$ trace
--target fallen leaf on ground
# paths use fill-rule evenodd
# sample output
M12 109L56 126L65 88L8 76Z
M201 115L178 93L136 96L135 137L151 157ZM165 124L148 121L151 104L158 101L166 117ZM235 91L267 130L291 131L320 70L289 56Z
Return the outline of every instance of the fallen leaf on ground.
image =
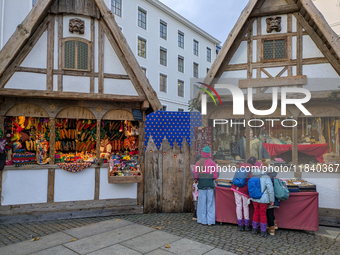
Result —
M115 220L118 221L120 221L120 219Z
M30 240L32 241L36 241L40 239L40 237L36 237L32 239Z
M70 241L76 241L78 239L73 239Z
M170 224L170 221L167 223Z
M210 233L211 233L211 231L207 231Z
M184 219L186 218L181 218Z
M161 227L156 227L156 226L153 228L160 230L164 228L163 226Z
M170 245L168 244L164 247L166 248L170 248Z
M13 238L15 236L10 236L9 239Z
M187 222L182 222L185 223Z
M242 251L244 250L238 249L238 251Z

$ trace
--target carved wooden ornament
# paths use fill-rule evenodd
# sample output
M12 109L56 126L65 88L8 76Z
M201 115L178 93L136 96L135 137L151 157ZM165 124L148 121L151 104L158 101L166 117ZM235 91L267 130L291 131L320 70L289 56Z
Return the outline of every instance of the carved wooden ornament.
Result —
M74 19L70 19L69 22L69 30L71 33L76 32L78 32L80 34L84 34L84 20L83 20L76 18Z
M281 17L271 17L266 19L267 27L267 33L270 33L274 30L278 32L282 31L281 30Z

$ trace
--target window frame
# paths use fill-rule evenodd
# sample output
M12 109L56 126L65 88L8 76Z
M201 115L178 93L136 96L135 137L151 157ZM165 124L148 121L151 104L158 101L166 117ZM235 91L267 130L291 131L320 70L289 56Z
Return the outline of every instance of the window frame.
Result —
M93 46L92 42L82 38L76 37L68 37L62 39L62 70L71 70L76 71L91 72L91 71L93 68L91 64L91 57L92 46ZM76 69L70 68L65 68L65 43L68 41L76 41L75 58L75 64L77 68L77 57L78 53L77 48L78 50L78 45L77 41L79 41L87 44L88 46L88 65L87 63L88 69L80 69L74 68Z
M137 23L138 27L143 29L146 30L147 30L147 11L141 7L139 6L138 5L137 19ZM141 15L141 21L140 18L139 13L140 15L140 13L145 14L145 21L143 22L142 18L143 18ZM146 26L144 27L143 28L143 23ZM141 26L140 24L141 22Z
M193 62L193 77L196 78L200 77L199 76L199 64L195 62ZM197 65L197 77L195 75L195 65Z
M198 41L194 39L193 40L193 53L195 56L199 56L199 41ZM195 45L197 44L197 49L195 49Z
M162 105L162 107L160 111L167 111L167 105ZM164 110L164 108L165 108L165 109Z
M122 17L122 0L115 0L111 0L111 12L116 15L120 17ZM113 2L117 2L118 1L120 2L120 8L118 8L116 7L116 3L114 9L116 11L113 11ZM119 10L119 14L118 15L116 10L118 9Z
M265 62L278 62L283 60L287 60L288 59L287 48L287 37L283 37L282 36L278 37L274 37L264 38L261 40L261 53L262 61ZM284 40L284 44L285 56L286 57L277 59L276 58L270 59L264 59L264 42L267 41L275 41L277 40ZM273 48L273 55L275 58L275 45Z
M182 108L178 108L178 112L184 112L184 109Z
M167 22L163 21L165 20L160 20L160 24L159 22L160 26L160 38L165 39L163 40L167 40ZM165 37L162 36L163 31L162 30L162 24L165 28Z
M183 32L179 30L178 30L178 47L179 47L183 49L184 49L184 34L185 36L184 32ZM179 38L180 40L179 36L181 35L182 37L181 38L183 38L183 41L180 41Z
M177 83L178 87L178 91L177 95L180 97L183 97L184 99L184 81L179 79L178 79ZM182 94L181 96L180 94L180 88L179 90L180 86L179 87L180 82L182 85L182 92L181 90Z
M211 48L207 47L206 48L206 60L211 63ZM209 56L208 53L208 52L210 52Z
M184 57L180 55L178 55L178 67L177 71L181 73L184 73L184 65L185 67L184 61ZM179 62L180 58L182 61L182 68L180 71L180 60Z
M138 56L146 59L147 53L147 39L143 38L144 37L137 36L137 54ZM145 56L139 55L139 40L144 41L145 43Z
M167 75L163 73L159 73L159 90L160 92L167 93ZM161 89L161 79L160 79L161 77L165 77L165 85L163 85L163 87L165 86L165 91Z
M167 67L167 49L161 46L159 52L160 53L159 58L160 62L158 63L163 66ZM162 58L163 54L161 53L164 53L165 51L165 56L164 54L165 58L163 59ZM165 64L162 63L163 60L164 62Z

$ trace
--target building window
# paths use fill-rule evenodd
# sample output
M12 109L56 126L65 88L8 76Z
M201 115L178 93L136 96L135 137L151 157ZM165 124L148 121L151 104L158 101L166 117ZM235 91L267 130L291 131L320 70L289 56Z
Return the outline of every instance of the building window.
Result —
M144 67L141 67L143 73L146 75L146 70L148 70Z
M161 92L165 92L166 94L167 86L167 76L163 74L160 74L160 90Z
M178 32L178 47L184 48L184 33L179 31Z
M207 48L207 61L210 62L211 62L211 50L208 46Z
M111 0L111 9L112 13L113 13L121 17L122 4L122 0Z
M180 56L178 56L178 71L184 73L184 57Z
M178 112L184 112L184 109L180 108L178 108Z
M206 71L208 73L210 69L208 67Z
M184 97L184 81L178 80L178 96L183 97Z
M166 66L167 66L167 51L166 49L161 47L160 50L160 64Z
M167 38L167 23L163 21L160 21L160 37L166 40Z
M83 41L84 40L67 39L69 40L64 40L64 49L63 54L64 52L64 69L79 70L88 71L89 69L89 55L90 47L89 42Z
M196 78L198 78L198 66L200 66L196 63L193 63L193 76Z
M165 106L163 105L161 109L161 111L166 111L167 110L167 106Z
M36 4L38 0L32 0L32 7Z
M286 58L285 41L285 39L277 39L275 40L264 40L263 43L263 59L265 60L282 59Z
M146 40L142 38L139 37L138 40L138 56L145 58L146 58Z
M144 29L146 29L146 13L148 13L144 10L140 8L138 8L138 26Z
M198 46L199 42L195 40L193 40L193 54L197 56L198 56Z

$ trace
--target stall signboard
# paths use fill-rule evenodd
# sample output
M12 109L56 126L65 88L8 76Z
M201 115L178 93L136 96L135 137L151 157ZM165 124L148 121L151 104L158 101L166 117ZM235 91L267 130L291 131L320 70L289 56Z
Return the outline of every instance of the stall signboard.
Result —
M139 121L143 121L143 117L142 113L140 109L132 109L132 113L134 118L134 120Z

